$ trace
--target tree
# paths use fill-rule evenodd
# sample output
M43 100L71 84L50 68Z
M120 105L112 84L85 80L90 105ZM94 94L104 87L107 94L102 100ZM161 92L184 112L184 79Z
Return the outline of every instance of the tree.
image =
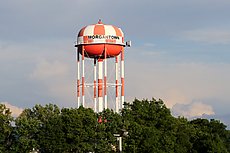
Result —
M128 137L122 137L123 152L129 153L130 152L140 153L144 152L149 153L163 153L161 152L174 153L188 152L195 153L206 152L225 153L230 152L230 131L226 130L226 126L218 120L196 119L189 121L185 118L181 117L176 118L172 116L170 111L165 105L163 101L154 99L150 100L145 99L141 100L136 99L131 103L125 103L125 106L120 113L116 113L111 110L107 109L102 112L96 113L91 109L82 107L76 108L63 108L60 110L56 105L50 104L44 106L36 105L31 109L25 109L21 115L15 121L15 126L12 126L13 119L10 114L10 110L3 105L0 105L0 119L1 123L0 144L0 152L18 152L27 153L37 148L42 153L54 153L59 152L68 153L95 152L99 153L108 152L114 152L111 148L118 145L114 134L121 134L125 130L129 132Z
M13 122L13 117L11 115L10 109L5 106L4 104L0 104L0 152L9 152L12 141L11 137L13 129L11 125L12 120Z
M174 132L175 132L175 136L176 138L175 143L174 152L192 152L193 145L192 141L192 137L195 137L196 131L194 127L190 124L189 123L187 119L183 117L178 117L176 121L176 128Z
M124 121L129 123L128 127L129 135L128 139L126 141L127 144L124 150L127 152L173 152L175 137L173 133L176 125L175 122L175 118L171 115L170 111L164 104L162 100L158 100L153 99L149 101L145 99L141 101L136 98L132 104L125 103L125 108L122 112L122 114Z
M61 110L61 115L62 125L61 127L65 135L64 137L66 146L65 151L68 152L88 152L93 151L94 147L95 128L97 120L96 116L92 109L88 109L81 107L78 109L71 109L65 108Z
M116 137L113 135L116 134L120 134L120 133L124 126L123 124L122 117L120 114L116 113L112 110L107 109L97 114L98 122L96 126L96 134L95 139L96 141L95 152L101 153L106 152L112 152L112 146L117 146Z
M34 149L32 148L39 149L42 147L39 145L43 144L41 138L40 140L40 136L42 129L49 120L55 115L61 114L59 108L55 105L49 104L44 107L40 105L36 105L31 109L25 109L21 114L16 120L15 122L16 126L16 134L17 138L15 143L14 146L16 152L28 152L32 150Z
M214 152L219 153L226 153L228 152L226 144L227 135L226 130L226 126L218 121L213 119L210 121L206 119L202 119L198 118L198 119L193 120L190 122L196 129L196 134L193 138L193 152L205 152L210 153Z

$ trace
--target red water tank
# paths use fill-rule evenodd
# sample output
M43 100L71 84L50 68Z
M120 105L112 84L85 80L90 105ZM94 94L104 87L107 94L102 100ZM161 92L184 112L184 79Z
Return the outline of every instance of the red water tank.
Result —
M106 58L113 57L114 57L120 54L120 53L123 49L125 45L124 40L124 35L121 29L115 26L111 25L106 25L101 22L101 19L97 24L91 25L86 26L79 31L77 38L77 42L76 46L78 47L78 52L82 53L83 48L85 52L85 57L94 58L103 58L106 53Z

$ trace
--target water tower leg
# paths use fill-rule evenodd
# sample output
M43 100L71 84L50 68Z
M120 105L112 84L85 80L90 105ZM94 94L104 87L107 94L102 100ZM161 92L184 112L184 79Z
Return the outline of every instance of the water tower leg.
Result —
M85 86L85 82L84 69L85 68L84 61L84 53L85 51L83 46L82 49L82 106L85 107L85 93L84 92L85 88L84 90Z
M80 106L80 58L79 55L80 57L79 53L80 54L78 50L77 49L76 47L76 53L77 59L76 57L77 63L77 108L81 107Z
M118 74L119 76L118 71L119 70L118 63L118 56L116 56L115 59L115 90L116 94L115 92L116 99L115 110L115 112L119 113L119 98L118 83Z
M103 80L102 76L103 78L103 59L98 59L98 112L102 112L103 110L103 99L102 95L103 85L102 78Z
M97 101L96 96L97 98L96 89L96 76L97 72L95 71L97 71L96 64L96 58L94 58L94 112L97 112Z
M124 48L121 53L121 108L124 108L124 95L125 97L124 88L124 70L125 72L124 67Z
M105 47L104 56L104 109L107 109L107 60L106 53L106 49Z

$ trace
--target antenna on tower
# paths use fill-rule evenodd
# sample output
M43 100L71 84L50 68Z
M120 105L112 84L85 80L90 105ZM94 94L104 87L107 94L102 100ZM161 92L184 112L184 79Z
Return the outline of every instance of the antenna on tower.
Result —
M100 19L99 18L98 24L102 24L102 20Z

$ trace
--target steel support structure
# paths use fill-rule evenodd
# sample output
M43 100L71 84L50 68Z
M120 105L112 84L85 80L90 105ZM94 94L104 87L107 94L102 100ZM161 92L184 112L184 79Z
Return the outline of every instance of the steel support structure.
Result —
M76 47L76 55L77 69L77 88L76 86L77 90L77 106L79 109L80 105L80 55L78 54L80 54L78 50L77 49Z
M93 85L94 91L94 112L97 112L97 89L96 91L97 87L96 85L97 75L97 68L96 64L97 60L98 59L94 58L94 81Z
M115 102L115 112L119 113L120 109L124 108L123 107L124 101L124 94L125 96L124 89L124 65L125 67L124 60L124 50L121 51L120 55L114 57L115 61L114 66L115 64L115 70L110 73L114 73L115 79L113 83L108 83L107 76L107 71L108 67L107 64L107 60L111 60L113 58L107 58L106 47L104 49L104 53L102 57L100 58L94 58L93 63L93 81L89 81L85 82L85 55L84 46L82 46L82 50L80 51L76 50L77 75L77 95L77 107L81 106L85 107L85 88L92 87L93 89L92 98L93 105L90 106L94 107L94 112L102 112L103 110L108 108L108 100L107 93L109 89L108 87L114 87L115 91L114 96L115 98L113 102ZM80 52L81 54L81 59L80 56ZM93 82L91 83L88 82Z
M125 67L124 62L124 48L121 52L121 106L119 107L124 108L124 105L125 97L124 97L125 95L124 84L125 86L124 81L124 76L125 78L124 74L125 72L124 65Z

